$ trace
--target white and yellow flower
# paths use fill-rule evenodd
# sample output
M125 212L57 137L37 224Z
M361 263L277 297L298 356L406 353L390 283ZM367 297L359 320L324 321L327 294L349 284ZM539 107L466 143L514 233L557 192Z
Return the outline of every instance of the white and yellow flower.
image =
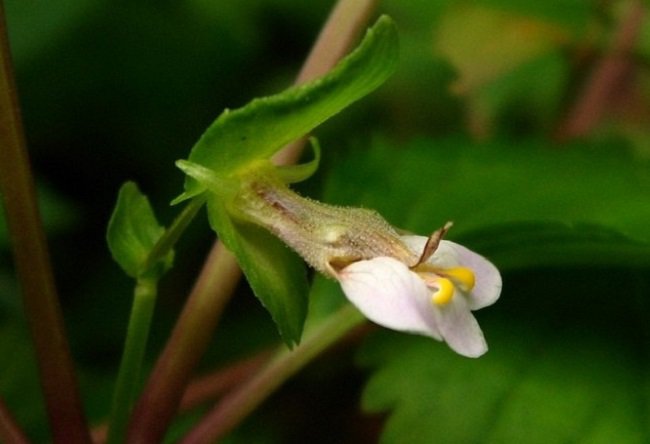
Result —
M339 271L337 277L347 298L370 320L387 328L429 336L446 342L455 352L468 357L479 357L487 351L487 345L479 325L471 312L492 304L499 298L501 287L501 277L496 267L483 257L458 244L450 241L440 240L430 257L412 267L393 257L383 256L354 262ZM402 236L401 240L414 252L424 251L430 238L418 236Z

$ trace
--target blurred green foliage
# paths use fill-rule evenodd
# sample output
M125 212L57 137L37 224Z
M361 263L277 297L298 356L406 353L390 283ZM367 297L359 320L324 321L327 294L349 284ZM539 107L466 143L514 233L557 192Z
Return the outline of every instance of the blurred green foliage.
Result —
M597 126L581 140L560 144L554 137L610 43L631 2L493 0L385 1L379 7L399 24L402 52L398 73L376 93L316 130L323 148L322 170L301 191L329 202L374 207L398 226L426 235L450 219L457 223L449 235L493 259L504 271L504 292L498 304L478 315L492 350L481 360L464 360L431 340L384 332L372 335L360 352L361 371L353 366L349 350L328 355L289 384L229 439L234 442L374 442L385 427L384 442L647 442L648 366L649 227L648 104L650 79L647 68L650 28L647 16L636 45L628 51L629 70L622 85L618 83ZM276 93L290 84L330 8L332 1L263 0L250 2L196 0L155 2L59 1L34 3L8 0L6 6L26 132L37 177L52 192L42 195L53 260L87 408L93 423L105 419L130 305L130 282L111 261L103 237L119 184L131 178L139 183L165 226L174 216L168 202L182 190L182 175L174 167L223 108L240 106L254 97ZM0 257L0 350L8 358L0 368L0 391L35 441L46 440L45 419L5 242ZM272 324L243 283L201 368L201 372L277 341ZM212 238L206 222L196 221L178 245L175 267L161 283L160 304L155 315L148 366L164 342ZM341 300L334 283L318 279L312 296L329 305ZM369 374L362 404L371 416L356 414L362 385ZM48 223L49 205L63 222Z

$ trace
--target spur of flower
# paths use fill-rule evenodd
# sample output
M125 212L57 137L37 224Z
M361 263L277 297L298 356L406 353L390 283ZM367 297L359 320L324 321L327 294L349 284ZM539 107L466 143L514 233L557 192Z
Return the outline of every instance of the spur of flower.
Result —
M401 236L401 240L412 253L421 252L417 262L410 264L396 257L382 256L356 261L339 270L336 276L347 298L371 321L390 329L425 335L444 341L456 352L467 357L479 357L487 351L487 345L478 323L471 312L492 304L499 298L501 287L501 277L496 267L483 257L456 243L441 238L452 224L448 224L428 238L420 236Z

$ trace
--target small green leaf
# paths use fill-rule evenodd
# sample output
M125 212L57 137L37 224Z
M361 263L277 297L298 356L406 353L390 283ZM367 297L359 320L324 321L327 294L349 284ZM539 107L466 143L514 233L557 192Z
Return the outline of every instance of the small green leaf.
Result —
M220 175L229 175L243 168L256 159L268 158L288 143L302 136L352 103L374 90L386 80L396 68L398 48L396 27L393 20L383 15L368 32L359 47L344 59L328 74L307 84L293 87L277 95L254 100L244 107L233 111L226 110L206 131L193 148L188 160L201 165ZM177 201L192 197L204 191L206 187L189 176L185 183L185 192Z
M299 342L307 311L308 301L308 285L303 261L279 240L264 229L248 223L236 221L230 217L225 208L216 195L211 194L208 200L208 213L211 226L219 235L224 245L234 253L255 295L270 313L285 343L290 347Z
M288 184L301 182L312 176L317 170L320 163L321 155L321 150L317 139L313 137L310 139L312 150L314 154L314 158L310 161L302 164L294 165L285 165L276 167L276 170L283 182Z
M126 182L120 189L117 202L109 223L107 231L107 242L112 255L115 260L129 276L136 278L152 271L159 276L170 267L173 259L173 253L171 252L146 270L143 267L153 247L163 234L165 230L157 221L147 197L141 193L136 184L132 182Z

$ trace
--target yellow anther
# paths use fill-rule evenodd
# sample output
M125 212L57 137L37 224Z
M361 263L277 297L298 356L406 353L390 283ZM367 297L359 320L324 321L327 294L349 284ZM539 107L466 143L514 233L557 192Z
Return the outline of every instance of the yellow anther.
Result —
M453 267L440 270L438 273L443 275L449 278L460 287L460 289L466 292L470 291L474 288L475 284L475 275L473 271L469 268L465 267Z
M444 278L437 278L435 281L435 285L439 288L432 296L432 302L437 305L445 305L451 301L453 297L455 289L454 285L450 279Z

